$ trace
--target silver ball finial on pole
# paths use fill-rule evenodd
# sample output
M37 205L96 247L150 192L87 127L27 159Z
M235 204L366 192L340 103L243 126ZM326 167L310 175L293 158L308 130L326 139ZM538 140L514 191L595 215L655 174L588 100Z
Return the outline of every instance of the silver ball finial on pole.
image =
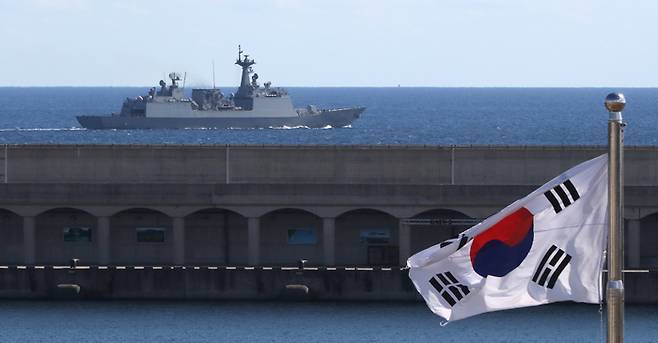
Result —
M609 112L622 112L625 106L626 102L624 95L621 93L611 93L606 96L606 97L604 102L605 106Z

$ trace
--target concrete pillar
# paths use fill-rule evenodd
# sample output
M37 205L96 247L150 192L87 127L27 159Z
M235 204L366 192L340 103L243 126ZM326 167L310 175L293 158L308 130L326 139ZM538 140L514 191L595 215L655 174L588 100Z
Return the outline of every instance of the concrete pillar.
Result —
M398 238L399 246L399 262L400 266L406 266L406 262L411 253L411 233L409 224L403 224L403 219L400 219L398 231L399 235L399 240Z
M335 266L335 218L331 217L332 218L323 218L323 246L324 262L325 266Z
M252 266L258 266L260 263L260 218L256 217L257 218L248 218L248 264Z
M173 240L172 244L173 248L173 261L175 265L185 265L185 232L184 217L173 217Z
M23 237L24 265L34 265L36 260L35 252L36 248L35 217L31 216L23 217Z
M111 263L110 258L110 218L106 216L102 216L97 218L97 251L98 255L97 257L99 265L108 265Z
M627 236L627 245L626 249L627 255L627 261L626 268L636 268L640 267L641 263L641 224L640 220L634 219L628 219L626 228Z

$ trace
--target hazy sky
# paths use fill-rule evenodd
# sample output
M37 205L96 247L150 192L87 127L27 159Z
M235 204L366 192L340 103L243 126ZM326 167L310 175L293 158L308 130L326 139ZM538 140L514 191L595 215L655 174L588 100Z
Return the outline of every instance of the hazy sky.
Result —
M211 61L215 60L217 85L236 85L239 81L239 68L233 64L239 43L256 61L255 69L261 81L272 80L274 85L293 86L573 86L658 86L658 0L552 0L534 1L512 0L238 0L157 0L0 0L1 86L65 85L154 86L164 74L173 71L187 72L187 84L193 86L209 85L211 81Z

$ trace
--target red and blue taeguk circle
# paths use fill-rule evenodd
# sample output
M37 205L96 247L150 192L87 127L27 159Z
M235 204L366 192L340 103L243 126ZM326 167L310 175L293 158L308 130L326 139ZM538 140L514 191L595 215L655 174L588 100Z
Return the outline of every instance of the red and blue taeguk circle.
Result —
M519 266L529 252L533 241L533 215L525 208L520 208L474 238L471 248L470 253L471 262L475 271L482 277L486 277L490 275L500 277L504 276Z

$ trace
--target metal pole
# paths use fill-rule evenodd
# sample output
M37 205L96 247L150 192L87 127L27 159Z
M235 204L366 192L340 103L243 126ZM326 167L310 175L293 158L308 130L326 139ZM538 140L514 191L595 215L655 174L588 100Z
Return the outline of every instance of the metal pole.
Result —
M622 111L625 105L624 95L620 93L610 93L605 100L605 105L610 114L608 126L609 140L609 190L608 201L609 211L608 273L607 294L607 318L608 322L607 337L607 343L624 343L624 310L623 261L623 223L622 219L623 201L623 132Z

